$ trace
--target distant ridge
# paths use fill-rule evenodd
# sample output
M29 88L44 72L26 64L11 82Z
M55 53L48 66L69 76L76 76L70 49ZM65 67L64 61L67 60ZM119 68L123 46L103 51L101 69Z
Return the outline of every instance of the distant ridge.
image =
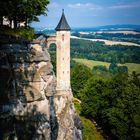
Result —
M93 30L91 31L95 30L93 31L102 30L117 30L121 29L122 31L122 29L127 30L135 30L140 31L140 25L136 25L126 24L118 24L114 25L108 25L102 26L88 27L82 27L78 28L77 26L77 28L73 28L73 30L79 30L86 31L90 31Z
M107 30L123 30L121 29L126 30L140 31L140 25L136 25L126 24L117 24L115 25L108 25L102 26L88 27L74 27L73 26L72 31L92 31ZM42 27L38 28L34 28L36 29L36 33L44 33L42 34L50 33L54 33L54 28L51 28Z

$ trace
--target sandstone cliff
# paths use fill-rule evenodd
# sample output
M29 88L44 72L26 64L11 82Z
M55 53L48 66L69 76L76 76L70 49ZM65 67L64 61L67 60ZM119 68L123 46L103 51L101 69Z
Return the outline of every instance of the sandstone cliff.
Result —
M51 63L50 56L47 49L43 49L43 47L39 45L28 45L22 44L16 43L18 44L6 44L0 46L0 140L81 140L81 124L80 120L76 114L74 108L72 100L72 95L71 91L64 91L60 95L56 90L56 78Z

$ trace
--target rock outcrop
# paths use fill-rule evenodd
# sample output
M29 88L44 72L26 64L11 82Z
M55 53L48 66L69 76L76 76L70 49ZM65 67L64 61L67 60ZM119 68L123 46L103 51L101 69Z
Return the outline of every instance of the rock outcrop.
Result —
M0 46L0 139L3 140L65 140L81 140L81 130L82 125L78 117L75 112L72 100L72 95L71 91L60 91L60 95L56 88L56 78L50 60L50 56L47 50L42 48L42 46L38 45L32 45L24 46L20 44L7 44Z

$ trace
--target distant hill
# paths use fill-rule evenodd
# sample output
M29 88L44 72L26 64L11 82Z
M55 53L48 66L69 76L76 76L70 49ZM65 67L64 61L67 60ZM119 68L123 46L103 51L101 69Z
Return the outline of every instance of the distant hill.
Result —
M129 31L127 30L131 31L129 30L136 31L140 31L140 25L131 25L127 24L129 25L125 24L127 25L109 25L103 26L89 27L78 27L74 28L73 26L72 31L78 31L76 32L81 31L109 31L107 30L111 31L109 30L113 31L124 30ZM39 27L41 28L36 28L36 33L50 34L54 34L55 32L56 31L52 28L48 28L42 27L43 28Z
M124 25L109 25L103 26L89 27L85 28L87 27L77 28L73 28L74 32L75 30L78 31L91 31L106 30L116 30L114 31L119 30L133 30L140 31L140 25L131 25L128 24Z

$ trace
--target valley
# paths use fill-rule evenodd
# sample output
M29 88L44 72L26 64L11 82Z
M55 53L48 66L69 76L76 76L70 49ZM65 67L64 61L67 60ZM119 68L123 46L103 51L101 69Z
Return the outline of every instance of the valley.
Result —
M87 40L96 42L100 41L98 42L103 42L107 45L120 45L133 46L140 46L140 44L129 42L124 42L116 41L101 39L92 39L84 38L73 36L71 36L71 38L76 39Z
M72 58L71 75L71 83L74 96L81 100L80 108L77 104L75 104L76 110L78 107L78 112L80 112L81 119L85 127L83 130L83 136L84 140L88 140L97 139L102 140L101 134L106 139L136 139L140 136L136 134L140 131L136 123L140 121L138 119L137 122L134 118L139 114L137 110L139 108L140 102L138 101L140 98L139 94L140 90L139 86L140 80L140 40L139 31L130 30L112 29L114 30L90 31L78 31L72 34L71 39L71 54ZM93 119L98 125L101 131L96 127L89 122ZM133 118L128 114L133 114L135 117ZM96 130L103 133L96 133L95 129ZM138 130L133 130L134 127ZM136 125L132 125L133 122ZM132 134L131 132L135 132ZM134 103L137 102L137 104Z
M95 140L114 139L122 140L127 139L139 139L139 129L137 124L139 121L139 114L138 110L140 103L140 85L139 87L140 79L140 40L139 31L132 30L128 29L127 30L117 29L118 30L111 29L94 31L94 30L79 29L72 32L71 37L71 85L74 97L74 102L75 108L81 119L84 127L82 132L83 140L90 140L97 139ZM55 64L56 56L56 46L52 45L50 49L52 61L55 70L56 62ZM129 114L133 114L134 118ZM96 122L97 126L93 123ZM130 133L133 131L135 133Z

